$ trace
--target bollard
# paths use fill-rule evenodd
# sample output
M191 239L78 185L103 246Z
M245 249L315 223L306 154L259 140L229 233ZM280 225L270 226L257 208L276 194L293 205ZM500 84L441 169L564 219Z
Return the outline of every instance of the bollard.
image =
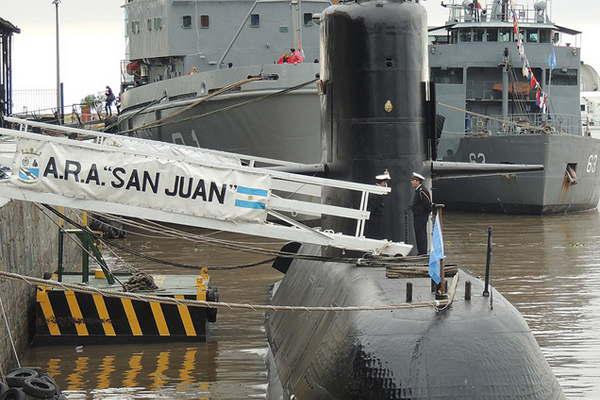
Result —
M466 301L470 301L471 299L471 281L466 281L465 284L465 299Z
M492 227L488 227L488 231L487 252L486 264L485 279L485 284L483 294L484 297L488 297L489 295L490 271L490 268L492 252Z
M411 303L412 302L413 292L413 285L411 282L407 282L406 287L406 301L407 303Z

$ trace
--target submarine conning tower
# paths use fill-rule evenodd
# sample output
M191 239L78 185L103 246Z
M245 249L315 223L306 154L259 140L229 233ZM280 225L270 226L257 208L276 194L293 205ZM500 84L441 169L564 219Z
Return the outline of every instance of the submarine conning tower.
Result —
M386 196L370 196L369 201L371 217L366 226L366 237L415 243L410 208L413 191L409 183L411 172L417 171L429 178L430 172L423 169L423 162L427 157L427 120L426 89L429 76L427 45L427 12L417 1L401 0L376 0L335 5L326 9L321 16L321 90L323 157L329 166L331 177L365 183L375 183L374 177L387 169L391 176L391 193ZM330 191L323 193L324 200L329 204L359 206L360 198L349 194ZM352 234L356 226L348 221L329 217L322 220L323 228Z

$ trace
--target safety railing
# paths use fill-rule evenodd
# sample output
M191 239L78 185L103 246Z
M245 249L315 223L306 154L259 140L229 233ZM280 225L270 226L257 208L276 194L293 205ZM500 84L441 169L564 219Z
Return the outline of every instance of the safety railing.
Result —
M449 23L485 22L500 21L511 22L513 19L513 9L521 23L546 23L550 21L550 17L547 9L542 7L532 8L528 1L512 1L513 5L511 10L510 1L506 2L505 9L501 2L495 5L496 1L488 1L488 5L482 5L483 1L479 0L479 9L474 1L470 1L458 0L442 1L443 6L449 9Z
M508 135L535 134L581 134L581 120L579 116L564 114L550 114L530 113L528 114L510 114L505 120L502 115L484 116L472 115L467 117L467 134Z
M202 217L176 210L167 209L161 205L142 207L130 204L125 197L120 203L110 203L93 197L88 199L83 191L82 198L73 199L54 192L42 193L19 187L6 189L1 193L17 199L42 202L66 207L79 208L134 217L260 236L329 246L350 250L380 252L391 254L407 254L412 246L401 243L372 239L364 237L365 222L371 214L367 211L368 198L370 194L384 195L390 192L390 188L292 173L285 170L315 169L319 167L264 158L180 145L61 126L9 117L5 120L18 126L19 130L0 129L0 133L16 139L52 143L68 152L76 148L99 154L117 152L132 159L154 157L168 163L179 163L186 168L200 167L218 170L225 169L242 174L259 174L270 178L270 189L245 193L252 197L262 197L261 208L268 214L292 226ZM358 209L325 204L310 199L296 200L273 195L271 191L308 194L319 193L324 188L358 191L362 199ZM328 215L355 220L357 225L355 236L331 232L324 232L308 227L283 213L287 212L317 216ZM50 136L43 136L27 132L33 127ZM274 168L256 168L256 163L270 165ZM227 182L237 188L236 182ZM162 174L167 176L169 172L165 170Z

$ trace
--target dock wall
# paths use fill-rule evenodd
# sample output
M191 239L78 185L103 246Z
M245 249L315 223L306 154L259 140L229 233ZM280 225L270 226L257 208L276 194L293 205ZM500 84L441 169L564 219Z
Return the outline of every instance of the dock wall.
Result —
M57 269L58 235L58 227L32 203L16 201L6 202L0 198L0 268L7 271L41 278L44 272L53 272ZM22 356L30 339L34 311L35 289L25 283L14 281L0 280L0 293L19 356ZM15 360L4 320L0 309L0 373L16 366ZM71 240L65 239L65 266L77 265L81 256L81 252Z

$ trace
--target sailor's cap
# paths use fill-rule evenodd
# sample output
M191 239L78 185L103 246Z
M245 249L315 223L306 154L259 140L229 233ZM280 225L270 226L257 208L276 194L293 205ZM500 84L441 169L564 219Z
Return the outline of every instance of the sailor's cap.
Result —
M384 173L376 176L375 179L379 181L386 180L391 180L391 177L387 169L383 171L385 172Z
M419 179L421 181L425 181L426 178L422 175L418 173L414 172L413 172L411 177L411 181L413 179Z

